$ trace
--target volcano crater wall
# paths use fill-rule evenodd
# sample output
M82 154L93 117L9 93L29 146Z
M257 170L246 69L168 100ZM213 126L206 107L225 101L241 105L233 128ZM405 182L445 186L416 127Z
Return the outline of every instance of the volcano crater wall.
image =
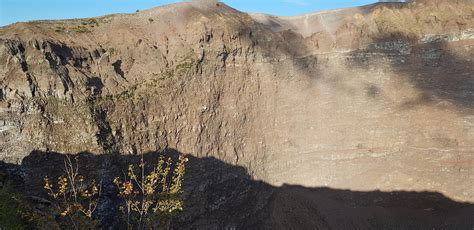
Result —
M182 3L126 15L113 15L89 19L19 23L0 28L0 157L5 161L18 163L33 150L69 153L86 151L98 154L136 154L172 148L199 158L214 157L229 164L241 166L247 170L251 178L277 186L289 184L311 187L321 186L359 191L428 191L439 192L454 200L474 203L474 7L471 1L448 2L435 0L433 3L412 3L400 5L379 4L353 9L326 12L290 18L242 13L221 3Z

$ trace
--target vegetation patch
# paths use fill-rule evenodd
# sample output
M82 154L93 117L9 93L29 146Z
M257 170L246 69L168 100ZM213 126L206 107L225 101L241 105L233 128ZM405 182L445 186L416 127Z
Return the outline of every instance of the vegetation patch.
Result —
M65 32L66 28L63 26L59 25L55 25L52 29L56 32Z
M119 196L122 200L121 210L124 215L124 219L127 224L127 229L159 229L169 225L169 220L183 209L183 201L180 196L182 192L182 185L185 173L185 165L188 160L186 157L180 156L173 168L173 160L169 158L160 157L157 164L151 170L147 170L143 157L137 167L129 164L128 173L124 178L116 177L114 181L119 192Z
M76 229L96 229L98 222L92 217L98 205L101 189L101 183L97 183L93 180L88 180L79 174L79 166L77 158L73 159L67 155L64 162L64 174L59 177L56 183L54 183L47 177L44 178L44 188L53 201L53 207L59 215L57 219L61 225L68 226L72 226Z
M22 215L23 211L21 208L20 199L21 201L21 195L17 193L8 185L3 185L0 189L0 223L2 229L24 229L28 227L27 223Z
M87 20L83 20L78 23L74 23L71 25L61 24L55 24L51 29L56 32L64 32L68 33L69 32L84 33L88 33L92 32L92 29L99 26L99 22L95 19L85 19Z
M47 193L49 198L26 196L23 192L26 185L22 179L10 178L8 173L0 170L0 229L95 229L100 229L99 223L100 219L98 211L102 190L102 181L95 180L96 176L89 174L84 175L84 170L78 156L65 155L61 176L51 174L43 178L43 192ZM119 208L123 215L117 221L128 229L169 229L170 220L182 211L184 202L182 197L186 163L188 158L181 156L174 158L159 156L156 160L156 164L147 166L142 155L140 162L128 163L128 169L125 175L112 174L111 178L116 186L115 189L108 188L108 192L117 193L118 201L114 206ZM34 180L42 178L30 178Z
M87 33L91 32L91 30L85 26L81 25L80 25L78 26L77 26L73 28L72 27L72 31L79 33Z
M193 58L189 57L187 57L180 63L175 67L176 73L179 75L183 75L187 73L191 70L192 70L195 64L195 60Z
M36 206L33 205L30 198L25 197L25 195L21 193L22 190L20 184L23 183L19 178L9 178L8 174L3 171L0 174L0 229L16 230L17 229L59 229L54 220L54 215L50 212L46 211L49 207L43 203Z
M81 22L81 23L83 26L96 27L96 26L98 27L99 26L99 22L95 19L88 19L86 20Z

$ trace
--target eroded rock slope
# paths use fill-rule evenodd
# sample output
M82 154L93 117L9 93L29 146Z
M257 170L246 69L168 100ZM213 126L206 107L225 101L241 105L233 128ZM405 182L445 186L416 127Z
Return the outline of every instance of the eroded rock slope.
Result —
M247 170L251 178L276 186L291 184L309 187L327 187L360 191L428 191L439 192L456 201L474 202L474 3L470 1L418 1L407 4L376 4L358 8L337 10L294 17L282 17L242 13L218 2L181 3L125 15L113 15L90 19L17 23L0 29L0 158L6 161L18 163L33 150L74 153L84 151L100 154L137 154L172 148L199 158L214 157L229 164L241 166Z

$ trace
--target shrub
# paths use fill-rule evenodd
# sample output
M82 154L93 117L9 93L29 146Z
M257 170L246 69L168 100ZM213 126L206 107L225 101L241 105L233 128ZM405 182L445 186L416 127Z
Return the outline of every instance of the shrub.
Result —
M74 161L67 155L64 164L64 174L57 179L56 185L53 184L48 177L44 177L44 188L48 193L48 194L54 201L55 206L60 216L61 224L70 223L76 229L91 228L95 228L97 223L93 218L93 214L97 207L101 189L100 183L98 184L94 181L87 182L82 175L79 175L79 165L76 157ZM69 221L64 221L65 217Z
M64 32L66 30L64 26L56 25L52 28L55 32Z
M150 172L146 172L143 156L136 171L134 165L129 165L127 178L122 179L118 177L113 180L117 186L119 190L119 196L124 200L121 209L124 214L128 229L150 229L165 228L169 223L172 217L182 210L183 202L180 196L182 192L182 187L185 171L185 163L189 160L181 155L175 166L173 171L171 171L173 162L171 158L165 159L164 157L160 157L157 164Z
M8 217L9 229L24 229L23 222L32 226L37 226L41 229L98 229L98 223L94 218L101 193L101 183L97 183L93 180L87 181L79 172L79 166L78 159L65 156L63 174L53 182L49 177L44 177L44 188L53 202L40 200L46 205L32 206L23 201L13 202L10 196L3 198L4 194L0 189L0 224L5 221L1 218ZM146 168L143 155L137 167L131 163L128 167L128 173L124 178L116 177L113 181L118 189L118 195L121 199L120 208L123 214L123 219L127 225L127 229L157 229L168 228L172 218L183 210L183 201L181 197L183 191L182 187L185 173L185 165L188 159L181 155L176 162L171 158L159 157L157 164ZM4 208L4 201L8 201L7 208ZM17 207L22 207L22 211L16 211Z
M99 26L99 22L95 19L89 19L84 21L83 21L80 23L84 26L91 26L89 27Z
M74 31L78 33L87 33L91 32L91 30L85 26L82 25L78 25L80 26L77 26L71 29Z

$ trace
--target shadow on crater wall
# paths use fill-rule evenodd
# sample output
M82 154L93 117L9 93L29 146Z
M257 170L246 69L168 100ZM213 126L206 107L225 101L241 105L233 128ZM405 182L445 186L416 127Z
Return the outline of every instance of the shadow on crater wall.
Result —
M187 166L187 173L184 187L185 211L173 221L172 229L472 229L474 225L472 218L474 214L474 204L457 202L435 192L408 192L404 191L390 192L373 191L361 192L320 187L312 188L290 185L275 187L261 181L253 180L243 167L230 165L214 158L199 158L188 156L190 160ZM121 229L116 217L118 200L115 194L115 187L112 183L113 177L122 176L129 163L139 163L140 155L96 155L84 152L78 154L82 174L103 181L103 195L97 214L104 226L114 226L114 229ZM29 189L24 191L32 196L47 197L43 190L43 177L47 175L51 177L60 176L64 155L58 153L34 151L27 157L20 166L0 164L0 170L19 175L24 181L20 187ZM172 148L161 152L151 152L143 155L148 165L156 163L159 155L163 154L176 158L180 153Z
M352 66L357 67L368 68L374 60L382 58L388 60L394 73L400 74L400 77L406 77L423 95L415 101L409 102L406 106L412 106L442 101L448 102L462 108L474 109L474 59L472 59L473 50L472 49L472 40L448 42L441 39L449 39L449 35L434 37L434 41L421 42L417 40L411 39L409 35L401 34L373 38L374 42L370 48L353 51L350 56L353 57L350 61Z

